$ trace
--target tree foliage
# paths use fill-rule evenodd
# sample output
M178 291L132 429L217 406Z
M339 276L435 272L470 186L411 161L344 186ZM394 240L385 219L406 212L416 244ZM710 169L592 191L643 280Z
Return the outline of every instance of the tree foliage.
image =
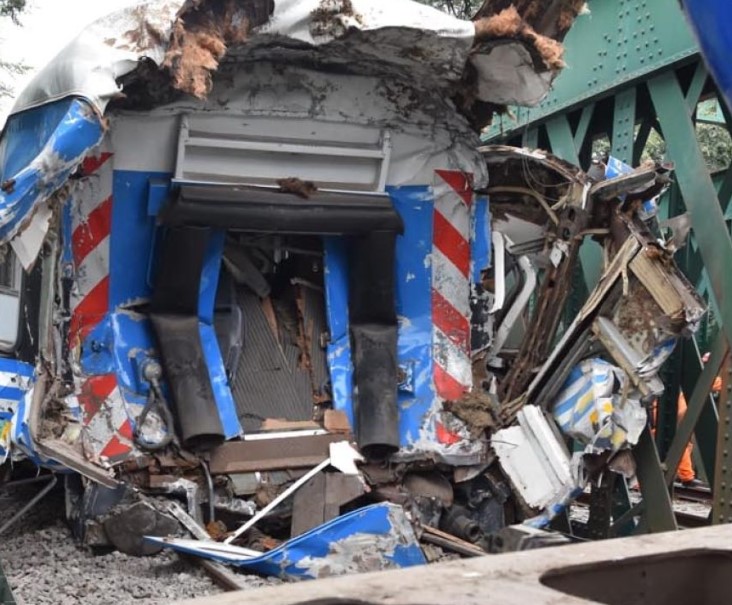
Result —
M28 70L27 66L21 63L10 62L2 59L0 54L0 98L12 96L13 92L13 87L12 83L16 76L23 74ZM26 0L0 0L0 18L8 18L12 20L15 25L20 26L19 16L26 7Z
M715 172L726 169L732 164L732 136L725 125L700 122L696 122L695 127L697 143L710 172ZM673 159L667 157L667 150L666 143L661 134L656 130L652 129L645 144L640 161ZM610 139L607 135L596 139L593 143L592 152L600 156L611 154L611 144ZM635 132L637 137L640 126L636 126Z
M26 8L26 0L0 0L0 16L11 18L17 25L20 13Z

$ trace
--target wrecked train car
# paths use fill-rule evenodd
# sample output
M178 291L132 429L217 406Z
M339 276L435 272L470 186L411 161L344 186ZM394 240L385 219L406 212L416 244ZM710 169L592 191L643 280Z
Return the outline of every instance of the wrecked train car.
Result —
M19 98L3 134L0 238L5 244L1 362L0 454L65 473L69 515L82 541L143 554L165 546L283 577L308 577L424 563L417 535L445 546L446 533L489 550L491 536L516 521L542 526L590 480L580 460L572 460L557 428L586 446L585 454L608 464L634 443L645 424L645 406L662 388L654 373L677 339L695 328L704 308L637 210L669 181L665 167L651 166L596 183L578 169L540 152L479 146L478 131L502 105L538 103L561 66L561 39L584 3L569 1L543 16L533 3L486 3L471 23L406 0L383 3L367 0L186 1L142 3L95 23L46 67ZM583 237L603 240L609 261L602 280L572 323L562 317ZM198 540L170 539L180 521Z

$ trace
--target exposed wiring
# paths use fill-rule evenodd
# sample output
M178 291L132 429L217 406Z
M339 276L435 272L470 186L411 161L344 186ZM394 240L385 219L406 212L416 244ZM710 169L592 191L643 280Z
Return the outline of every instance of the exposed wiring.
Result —
M158 451L168 446L174 438L173 418L164 398L160 382L162 375L162 367L156 361L147 361L142 370L143 377L150 385L147 401L141 413L136 420L133 435L133 441L141 450L150 451ZM165 434L159 442L153 443L142 439L141 432L148 414L156 407L161 414L166 430Z
M555 211L549 205L541 194L530 188L515 186L495 186L489 187L486 191L488 194L493 193L510 193L527 195L535 199L542 207L555 225L559 224L559 219Z

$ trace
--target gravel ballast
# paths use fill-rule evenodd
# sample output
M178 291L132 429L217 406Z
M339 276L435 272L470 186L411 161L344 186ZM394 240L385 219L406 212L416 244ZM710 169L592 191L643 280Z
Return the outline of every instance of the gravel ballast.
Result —
M0 561L18 605L128 605L160 605L187 598L216 594L223 591L201 568L170 551L147 557L137 558L114 552L98 555L90 549L76 544L64 519L64 498L62 489L56 489L0 537ZM40 486L17 488L5 492L0 485L0 526L28 501ZM241 584L253 588L269 584L273 581L250 575L237 574Z

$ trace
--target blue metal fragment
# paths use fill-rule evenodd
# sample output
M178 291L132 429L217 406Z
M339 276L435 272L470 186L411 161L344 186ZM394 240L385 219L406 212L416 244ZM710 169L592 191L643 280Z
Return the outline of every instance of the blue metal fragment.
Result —
M86 101L76 98L71 98L51 103L10 117L0 146L0 164L3 187L0 193L0 243L6 242L16 235L38 207L63 186L91 149L101 142L104 131L100 118Z
M6 460L10 450L12 428L15 416L27 391L31 388L34 378L34 368L29 364L10 359L0 358L0 465Z
M229 383L213 323L215 302L224 250L226 232L221 230L212 233L206 253L202 270L199 294L199 329L203 351L219 415L226 439L232 439L241 435L243 431L237 414L237 410Z
M402 508L392 504L380 503L350 512L290 540L275 549L257 556L252 556L252 551L219 543L146 536L146 540L184 553L198 556L270 576L291 580L312 579L355 573L402 568L425 564L426 560L410 524Z
M400 388L398 394L400 443L403 449L413 449L422 436L422 430L425 425L436 398L433 381L432 341L433 337L432 310L432 268L434 196L431 188L424 186L388 187L388 192L396 210L404 221L405 229L396 244L396 308L399 325L397 348L397 360L401 369L409 368L410 389Z

